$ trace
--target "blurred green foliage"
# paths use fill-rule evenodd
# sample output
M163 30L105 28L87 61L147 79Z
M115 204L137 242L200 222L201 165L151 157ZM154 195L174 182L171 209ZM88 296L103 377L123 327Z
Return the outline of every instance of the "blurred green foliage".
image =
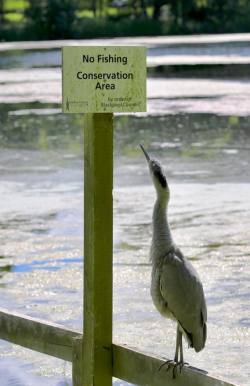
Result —
M119 36L177 34L210 33L250 32L250 0L39 0L0 0L0 40L19 40L87 38Z
M77 2L74 0L40 0L39 2L36 0L30 0L30 6L25 10L25 14L27 21L27 27L33 35L37 35L38 38L51 39L61 39L69 37L74 31L74 23L76 19Z

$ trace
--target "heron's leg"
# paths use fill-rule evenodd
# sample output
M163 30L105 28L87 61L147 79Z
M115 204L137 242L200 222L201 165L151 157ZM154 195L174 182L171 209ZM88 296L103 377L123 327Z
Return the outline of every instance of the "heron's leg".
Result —
M182 332L179 328L178 324L177 323L176 342L176 349L175 354L174 361L168 361L163 365L167 364L167 372L172 366L172 371L173 379L175 379L177 375L178 366L180 374L185 363L184 360L183 352L182 337ZM179 358L179 353L180 355L180 361ZM161 368L163 366L162 364Z
M178 327L178 323L177 322L176 338L176 349L175 351L174 362L178 363L179 354L179 350L182 344L182 336L181 332Z
M182 333L179 328L179 327L177 323L176 340L176 348L174 360L173 373L173 378L175 379L177 374L176 373L178 366L180 366L180 371L181 373L181 368L183 356L182 339ZM178 360L179 358L179 351L180 353L180 361Z
M180 351L180 360L177 365L178 366L179 364L180 368L180 374L182 370L182 368L184 365L183 347L182 338L182 333L180 330L180 347L179 345Z
M185 362L184 361L183 349L182 338L182 333L181 331L180 344L180 362L179 360L178 364L180 367L180 372L181 372L184 365L189 363Z
M183 347L182 340L182 332L180 332L180 362L184 364Z
M168 360L161 365L158 370L159 372L165 365L166 367L166 371L168 371L171 367L171 365L176 366L174 365L178 362L179 352L179 338L180 340L178 325L177 323L176 340L176 349L175 353L174 360Z

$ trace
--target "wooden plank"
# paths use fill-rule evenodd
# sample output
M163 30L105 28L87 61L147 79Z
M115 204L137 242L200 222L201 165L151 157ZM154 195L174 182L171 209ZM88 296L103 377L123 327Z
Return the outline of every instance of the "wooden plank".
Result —
M173 373L171 367L168 372L164 367L159 371L160 366L166 361L161 358L154 357L127 347L115 345L113 345L113 376L115 377L137 385L150 386L234 386L234 385L225 381L221 380L209 375L207 371L187 366L183 367L182 372L177 374L177 378L173 379Z
M82 375L82 352L81 348L83 336L77 331L68 329L60 325L12 312L1 308L0 311L0 338L33 350L57 357L64 360L73 361L73 386L81 386L84 384L78 382ZM164 362L163 358L152 356L128 347L112 344L113 358L113 376L120 379L127 381L136 385L152 386L234 386L233 384L216 378L205 371L191 367L187 367L183 368L182 373L175 379L172 378L172 371L166 372L163 367L162 371L157 371Z
M63 360L72 361L72 339L75 337L82 337L82 334L76 331L68 329L57 324L23 315L0 308L0 338L27 348L33 350L56 357Z
M85 114L84 129L84 242L84 332L83 353L84 361L83 366L84 386L112 386L112 280L113 218L112 190L113 184L113 114L109 113L101 114L93 114Z
M73 359L72 366L72 382L73 386L82 386L83 384L83 378L82 367L83 369L82 362L83 361L82 354L82 347L83 343L81 337L76 337L78 338L73 338L73 350L72 361Z

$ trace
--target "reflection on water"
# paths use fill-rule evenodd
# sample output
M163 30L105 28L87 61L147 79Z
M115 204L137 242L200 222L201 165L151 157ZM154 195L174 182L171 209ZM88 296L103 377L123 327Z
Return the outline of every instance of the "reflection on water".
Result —
M250 134L249 130L250 114L223 115L180 112L167 114L128 116L117 115L115 119L114 259L114 340L157 354L173 358L175 329L171 322L161 318L154 309L149 295L150 269L148 258L151 234L151 218L154 195L144 158L138 146L140 142L165 165L171 192L169 215L175 240L200 273L206 293L209 315L207 348L198 355L185 347L185 359L190 363L242 385L247 384L249 377L249 316L249 289L250 189ZM58 103L24 102L22 98L18 103L1 104L0 109L0 276L1 306L31 315L58 322L70 327L82 329L82 270L83 262L82 239L82 165L82 116L59 114ZM37 385L60 386L70 384L70 364L1 341L0 379L4 379L4 386ZM21 60L15 54L7 60ZM116 381L117 386L126 383Z
M115 153L119 161L121 156L126 164L124 179L134 177L126 173L128 165L132 161L133 167L141 167L138 149L138 143L143 142L149 151L156 152L159 157L164 157L170 175L179 180L199 179L202 174L210 182L227 180L248 181L250 173L248 166L249 156L249 117L219 116L211 114L179 114L181 115L140 116L122 116L116 117L116 127L115 134L116 140ZM0 168L2 172L26 171L38 170L42 173L52 172L54 162L63 167L71 167L74 163L79 166L82 155L82 117L76 114L72 115L55 114L39 115L30 114L20 115L7 114L7 108L13 110L13 105L2 107L1 121L2 129L0 134L2 147ZM7 148L25 149L22 153L5 149ZM116 166L123 175L122 164L118 162ZM46 152L37 153L38 149Z

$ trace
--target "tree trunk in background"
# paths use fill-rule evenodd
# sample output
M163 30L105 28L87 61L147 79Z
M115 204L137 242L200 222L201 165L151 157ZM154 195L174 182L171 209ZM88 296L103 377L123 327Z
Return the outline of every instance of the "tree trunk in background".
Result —
M168 0L168 4L170 5L172 15L174 20L174 24L177 29L179 28L184 29L187 27L188 21L190 18L190 14L192 11L196 6L196 4L194 0Z
M161 12L161 8L160 10L162 4L162 0L153 0L153 19L155 20L159 20Z
M0 23L3 23L4 21L4 0L0 0Z
M185 29L185 28L187 24L188 19L188 15L189 11L192 6L193 1L188 0L182 0L179 2L180 10L180 21L181 27Z
M179 0L167 0L166 3L169 6L171 14L173 18L173 24L175 27L176 28L178 26L179 22Z
M95 18L96 16L96 0L92 0L91 7L92 11L94 15Z
M146 18L148 17L147 10L145 5L145 1L144 0L140 0L141 8L141 12L142 16Z

